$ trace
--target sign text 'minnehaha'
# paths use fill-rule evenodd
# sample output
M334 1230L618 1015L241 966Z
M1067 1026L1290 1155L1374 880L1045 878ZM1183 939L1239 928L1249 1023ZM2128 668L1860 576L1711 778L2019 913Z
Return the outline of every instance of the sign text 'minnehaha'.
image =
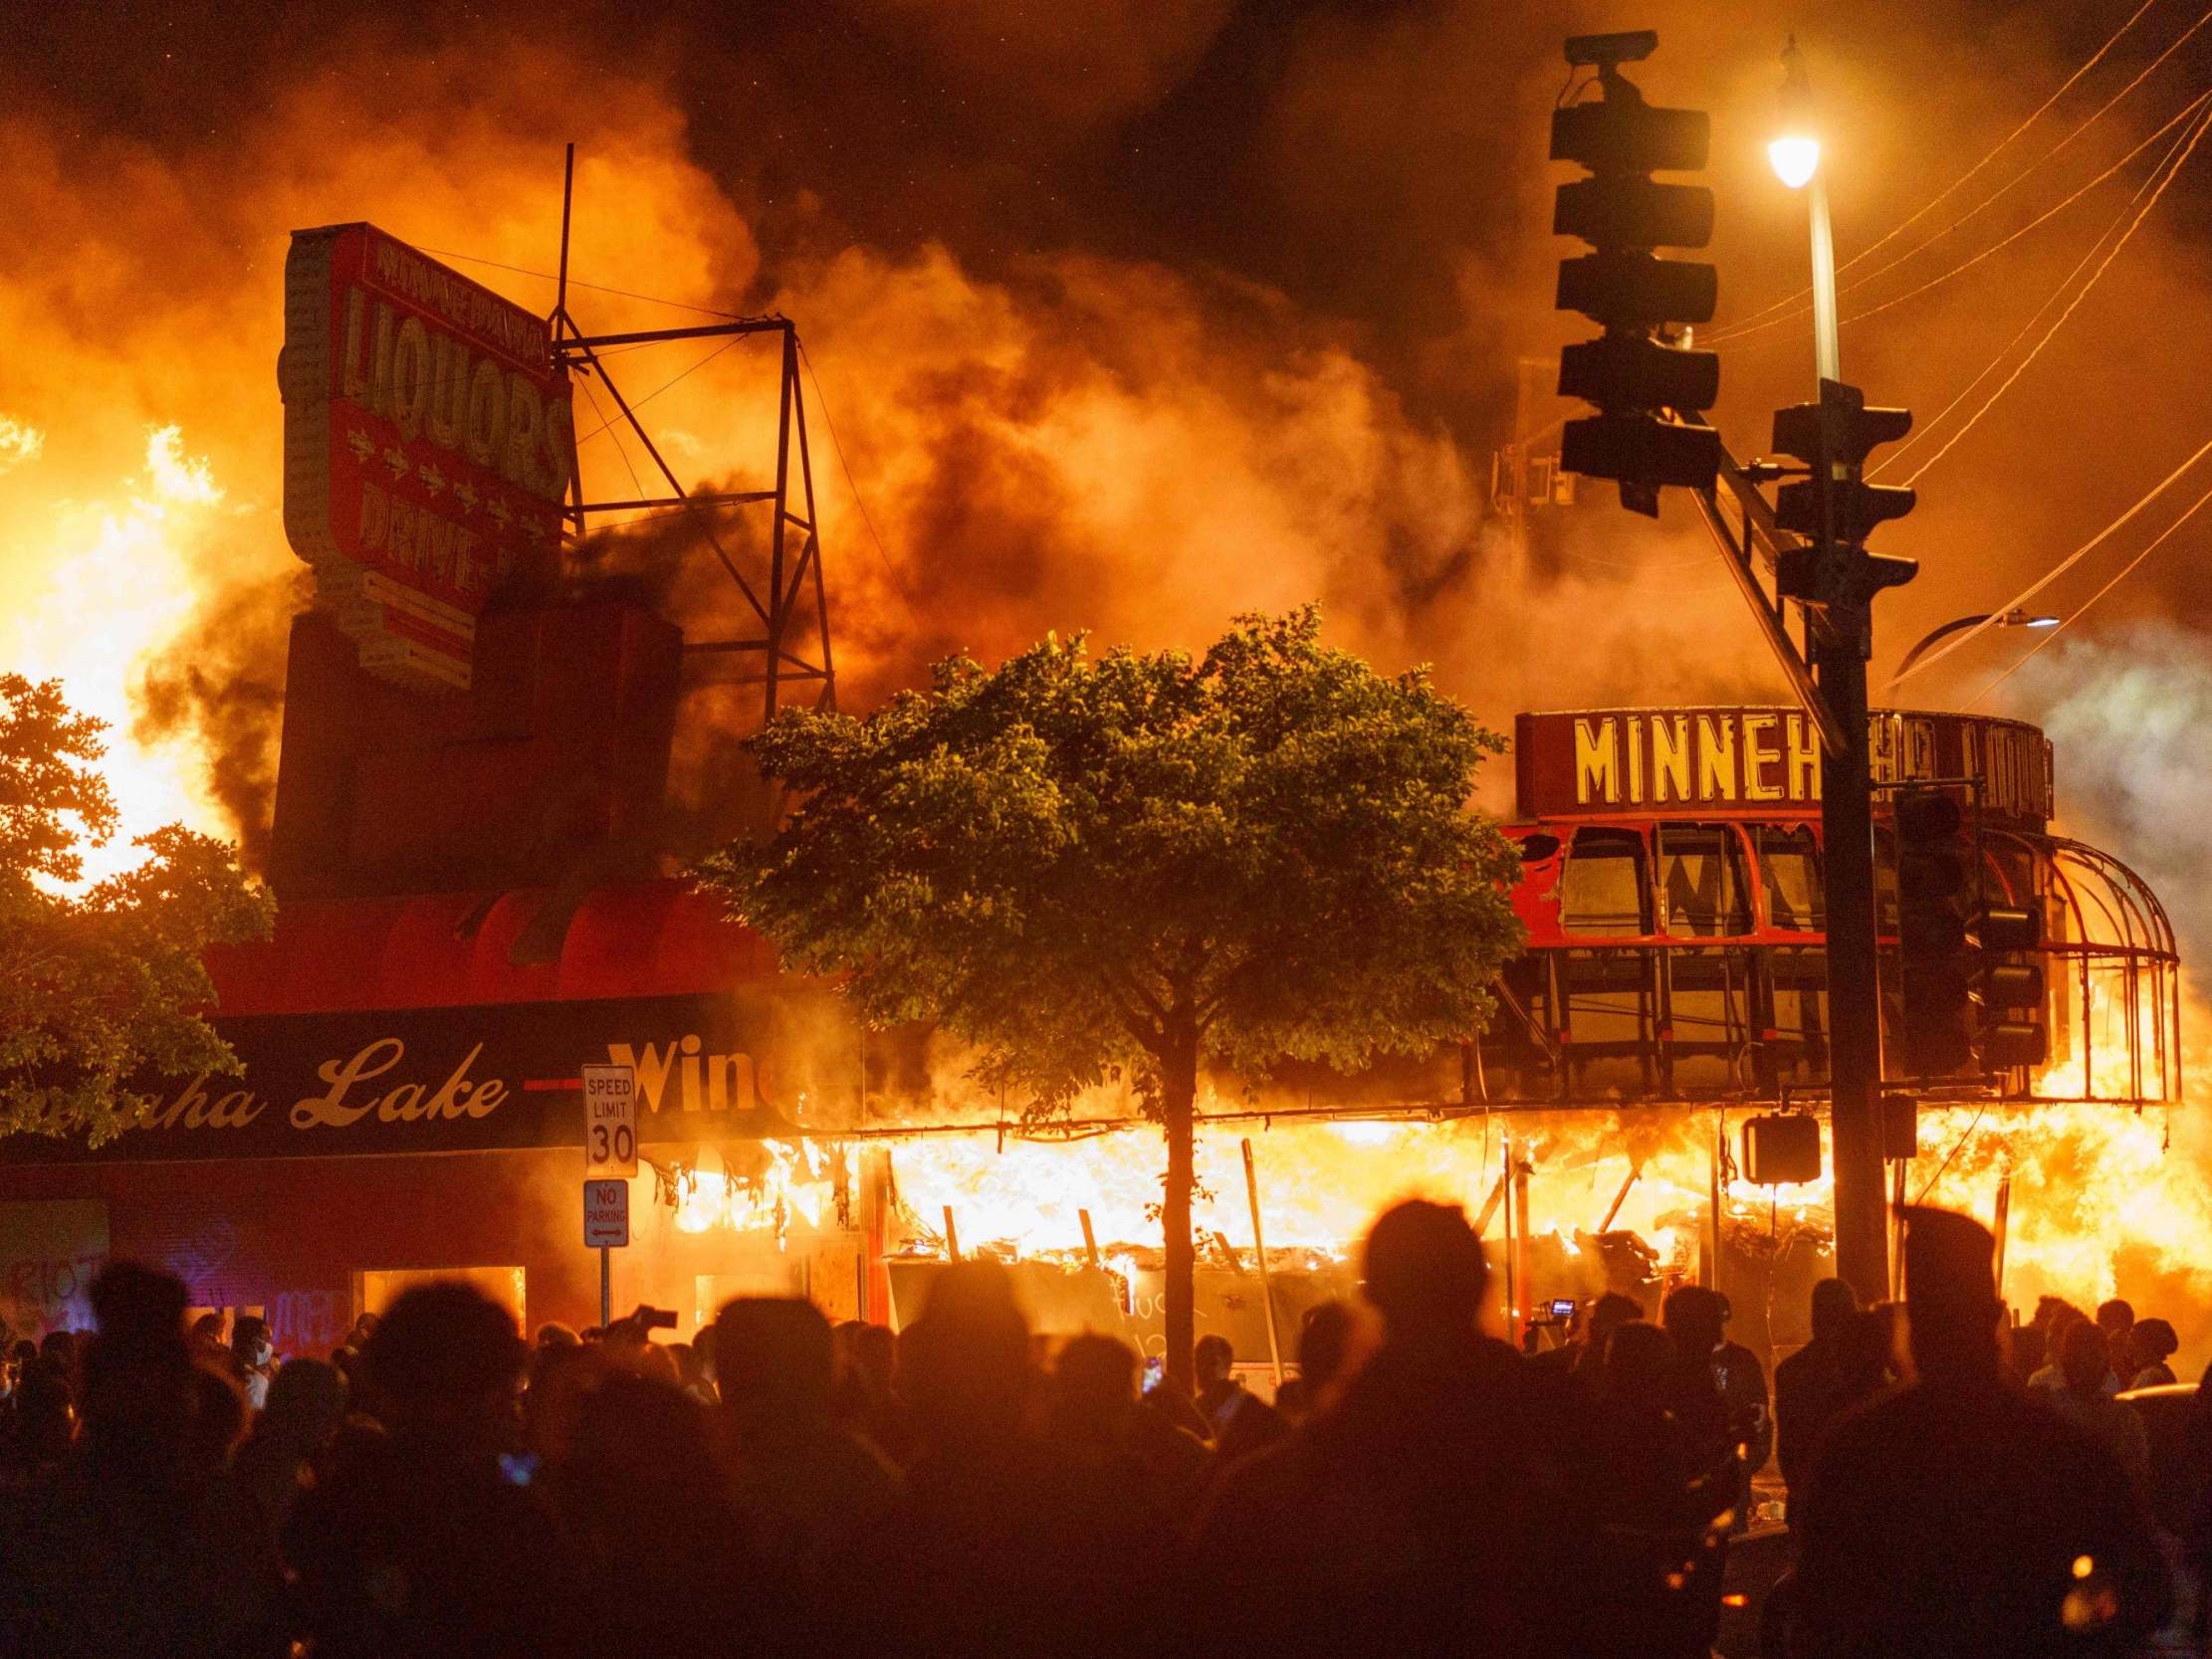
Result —
M1609 710L1520 716L1515 729L1519 812L1530 818L1649 812L1817 813L1821 796L1822 751L1817 726L1800 709L1738 708ZM2037 728L2020 723L1954 715L1877 711L1870 716L1870 770L1877 783L1926 781L1973 787L1986 814L2011 826L2041 830L2052 814L2051 745Z

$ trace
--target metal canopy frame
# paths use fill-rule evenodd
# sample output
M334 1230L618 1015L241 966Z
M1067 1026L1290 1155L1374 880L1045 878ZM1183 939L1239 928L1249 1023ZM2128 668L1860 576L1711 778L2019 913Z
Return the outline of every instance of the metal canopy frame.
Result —
M645 510L706 514L719 509L766 505L772 509L769 567L765 593L742 572L710 522L700 525L703 535L760 628L731 639L684 642L686 655L759 655L761 668L718 684L763 687L762 722L774 720L788 688L813 684L815 709L835 708L835 677L795 324L780 314L595 335L582 329L567 308L569 238L573 196L574 144L565 149L556 303L551 317L555 362L602 383L671 493L625 501L584 502L578 463L571 466L568 504L562 512L573 539L584 537L590 515ZM780 335L779 404L774 488L731 493L693 492L682 483L614 380L601 353L608 348L769 333ZM811 655L796 623L800 592L809 587L815 613ZM788 536L793 528L804 535L793 553Z

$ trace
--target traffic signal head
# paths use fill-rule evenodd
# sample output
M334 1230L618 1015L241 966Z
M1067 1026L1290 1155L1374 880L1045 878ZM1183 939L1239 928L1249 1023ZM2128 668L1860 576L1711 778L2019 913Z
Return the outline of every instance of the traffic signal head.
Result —
M1793 1184L1818 1180L1822 1171L1821 1136L1818 1120L1807 1113L1768 1113L1746 1118L1742 1128L1743 1168L1745 1180L1758 1185Z
M2021 961L2017 956L2039 949L2042 935L2040 913L2029 906L1985 904L1974 916L1969 932L1980 956L1972 997L1978 1008L1977 1050L1984 1071L2003 1071L2044 1065L2048 1058L2048 1031L2039 1018L2046 1005L2047 979L2041 961Z
M1970 1013L1973 990L1967 917L1973 853L1958 798L1941 788L1900 791L1893 804L1893 827L1896 862L1896 923L1901 1004L1899 1047L1901 1076L1943 1077L1967 1069L1973 1058Z
M1656 50L1657 35L1638 33L1571 38L1567 47L1570 63L1597 67L1600 98L1559 107L1553 114L1550 157L1582 164L1591 175L1558 187L1554 233L1579 237L1595 251L1562 262L1556 304L1600 322L1605 335L1563 352L1559 390L1598 405L1599 417L1568 423L1560 457L1563 471L1618 480L1624 506L1654 514L1660 486L1712 487L1721 453L1717 433L1680 417L1708 408L1717 396L1718 364L1714 354L1666 346L1653 335L1661 324L1710 320L1718 289L1711 265L1656 259L1656 247L1704 247L1713 232L1713 197L1703 186L1656 182L1651 173L1701 168L1709 151L1710 121L1704 111L1653 107L1619 70Z
M1595 403L1628 400L1634 407L1703 410L1717 397L1718 361L1716 353L1671 347L1644 334L1616 333L1562 349L1559 392ZM1577 259L1562 266L1562 302L1564 310L1567 273L1593 262Z
M1877 525L1909 513L1916 504L1916 493L1905 487L1868 484L1860 475L1867 455L1880 444L1902 436L1912 424L1908 410L1867 407L1858 388L1823 379L1821 401L1777 410L1773 422L1773 448L1808 463L1808 476L1779 489L1775 511L1777 524L1811 544L1777 572L1780 593L1814 604L1863 605L1884 587L1900 585L1916 576L1917 564L1909 559L1865 552L1862 544Z
M1562 438L1561 466L1567 472L1621 480L1625 496L1632 483L1701 488L1710 484L1718 463L1719 437L1713 429L1700 425L1671 423L1643 416L1603 414L1566 423Z

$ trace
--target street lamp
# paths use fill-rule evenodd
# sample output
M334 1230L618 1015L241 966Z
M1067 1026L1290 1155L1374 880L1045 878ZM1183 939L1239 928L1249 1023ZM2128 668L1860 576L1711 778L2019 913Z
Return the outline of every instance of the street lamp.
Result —
M1902 680L1928 648L1952 634L1967 628L1988 624L1998 627L2015 627L2041 630L2058 627L2062 619L2052 615L2030 614L2020 607L2015 607L2000 615L1984 614L1967 615L1948 622L1931 631L1911 647L1899 664L1885 690L1893 687Z
M1821 147L1804 61L1792 35L1781 58L1785 73L1778 129L1768 146L1769 159L1778 177L1789 189L1805 191L1810 219L1817 376L1822 379L1840 380L1840 341L1833 240L1824 178L1820 169Z

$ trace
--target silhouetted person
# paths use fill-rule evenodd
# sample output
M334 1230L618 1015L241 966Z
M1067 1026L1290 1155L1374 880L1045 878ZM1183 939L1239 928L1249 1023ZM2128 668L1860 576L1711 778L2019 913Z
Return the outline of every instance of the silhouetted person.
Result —
M583 1569L539 1491L512 1478L500 1460L515 1439L515 1396L528 1351L511 1316L464 1282L438 1281L407 1291L388 1309L359 1356L361 1374L389 1428L388 1439L363 1439L336 1460L329 1481L302 1497L283 1543L297 1573L304 1626L318 1659L450 1655L513 1656L571 1653L592 1645L580 1593Z
M1730 1426L1742 1457L1746 1499L1749 1493L1749 1478L1764 1468L1772 1453L1774 1433L1769 1389L1763 1364L1750 1348L1727 1338L1724 1329L1733 1316L1727 1296L1718 1293L1724 1336L1714 1351L1713 1366L1715 1382L1728 1410Z
M1101 1479L1125 1481L1133 1488L1134 1500L1151 1507L1163 1527L1184 1525L1210 1462L1205 1442L1138 1404L1139 1363L1134 1349L1116 1338L1087 1334L1069 1340L1058 1353L1048 1392L1047 1431L1058 1444L1094 1466Z
M871 1570L853 1578L870 1599L872 1651L899 1654L1136 1654L1154 1651L1161 1639L1167 1540L1149 1506L1132 1503L1127 1487L1095 1480L1085 1461L1027 1432L1033 1382L1028 1333L1004 1268L984 1260L950 1266L934 1281L923 1317L901 1334L900 1380L921 1449L871 1554Z
M1793 1506L1810 1470L1811 1457L1822 1433L1845 1402L1846 1347L1851 1326L1860 1317L1856 1295L1850 1284L1832 1277L1815 1284L1810 1306L1811 1341L1776 1365L1774 1374L1776 1457Z
M1622 1326L1645 1317L1642 1305L1624 1294L1607 1292L1577 1314L1577 1324L1561 1347L1541 1350L1529 1356L1533 1375L1540 1383L1565 1387L1573 1404L1588 1407L1603 1391L1604 1357L1609 1337Z
M584 1600L591 1610L587 1646L594 1659L659 1659L670 1652L672 1632L711 1632L716 1652L755 1652L765 1624L787 1622L794 1610L758 1577L714 1442L708 1408L677 1386L616 1367L598 1372L598 1385L583 1396L566 1460L549 1471L548 1489L585 1557Z
M2091 1436L2009 1386L2000 1368L1992 1235L1967 1217L1918 1206L1902 1210L1907 1320L1916 1380L1835 1422L1818 1456L1802 1509L1792 1653L1802 1659L1907 1655L2118 1653L2162 1621L2170 1601L2165 1571L2133 1489L2113 1457Z
M913 1437L904 1420L904 1408L895 1395L897 1338L888 1328L856 1320L844 1322L833 1329L833 1413L841 1427L869 1444L895 1468L903 1467L914 1451Z
M1384 1340L1330 1408L1319 1413L1282 1448L1230 1471L1201 1524L1193 1554L1193 1648L1210 1641L1242 1651L1361 1652L1473 1650L1508 1655L1529 1652L1563 1596L1547 1549L1564 1532L1518 1354L1477 1328L1486 1272L1479 1244L1458 1208L1409 1200L1382 1215L1365 1246L1365 1294L1384 1320Z
M0 1652L59 1659L83 1656L215 1654L235 1651L265 1618L278 1587L267 1562L236 1542L240 1518L223 1502L218 1463L242 1420L242 1405L227 1381L195 1366L185 1329L186 1293L175 1278L124 1260L104 1268L91 1290L98 1332L77 1350L82 1427L68 1458L27 1501L17 1535L0 1546Z
M1738 1452L1740 1438L1731 1419L1731 1403L1723 1393L1714 1363L1724 1336L1724 1306L1718 1294L1702 1286L1686 1285L1669 1294L1662 1307L1663 1327L1678 1352L1678 1393L1674 1406L1692 1479L1711 1495L1715 1513L1738 1508L1747 1491L1747 1475Z
M329 1474L328 1450L345 1411L345 1383L332 1365L309 1358L288 1360L270 1381L267 1402L233 1461L233 1477L273 1546L301 1494Z
M1233 1372L1233 1349L1227 1339L1213 1333L1199 1340L1194 1350L1194 1369L1198 1385L1194 1402L1211 1425L1217 1469L1223 1469L1246 1455L1284 1439L1289 1430L1280 1413L1252 1393Z
M58 1470L68 1455L77 1421L67 1372L50 1360L34 1356L22 1371L14 1389L4 1432L0 1432L0 1490L17 1491L39 1484Z
M1589 1567L1577 1576L1590 1621L1577 1635L1573 1650L1592 1655L1677 1656L1705 1659L1718 1605L1719 1539L1708 1527L1711 1503L1693 1486L1673 1405L1680 1395L1681 1358L1672 1340L1658 1326L1634 1320L1611 1328L1592 1383L1595 1390L1574 1439L1575 1527L1588 1544Z
M1175 1425L1212 1444L1216 1427L1197 1404L1188 1386L1169 1371L1164 1371L1142 1393L1140 1403Z
M2115 1297L2100 1304L2095 1313L2095 1325L2105 1338L2109 1353L2116 1355L2124 1351L2123 1346L2135 1323L2135 1313L2129 1301Z
M2140 1489L2147 1492L2149 1449L2146 1427L2133 1407L2117 1400L2105 1389L2112 1370L2105 1332L2098 1326L2084 1323L2069 1327L2062 1342L2060 1356L2064 1387L2043 1393L2040 1398L2101 1441Z
M2126 1389L2173 1384L2178 1378L2168 1362L2178 1348L2178 1337L2169 1321L2155 1317L2136 1321L2129 1334L2124 1364Z
M731 1455L730 1494L750 1526L765 1571L800 1596L836 1597L835 1573L852 1567L861 1543L888 1511L896 1495L896 1479L879 1453L832 1419L832 1337L827 1321L811 1303L796 1299L746 1298L727 1303L704 1338L719 1378L722 1420Z
M1334 1403L1337 1383L1348 1374L1355 1337L1355 1320L1351 1308L1333 1297L1308 1308L1301 1317L1297 1353L1298 1374L1286 1380L1276 1399L1277 1408L1293 1426Z
M2088 1315L2059 1298L2041 1297L2032 1324L2042 1332L2041 1362L2028 1372L2025 1382L2032 1389L2057 1391L2065 1385L2060 1358L2065 1334L2072 1326L2090 1322Z

